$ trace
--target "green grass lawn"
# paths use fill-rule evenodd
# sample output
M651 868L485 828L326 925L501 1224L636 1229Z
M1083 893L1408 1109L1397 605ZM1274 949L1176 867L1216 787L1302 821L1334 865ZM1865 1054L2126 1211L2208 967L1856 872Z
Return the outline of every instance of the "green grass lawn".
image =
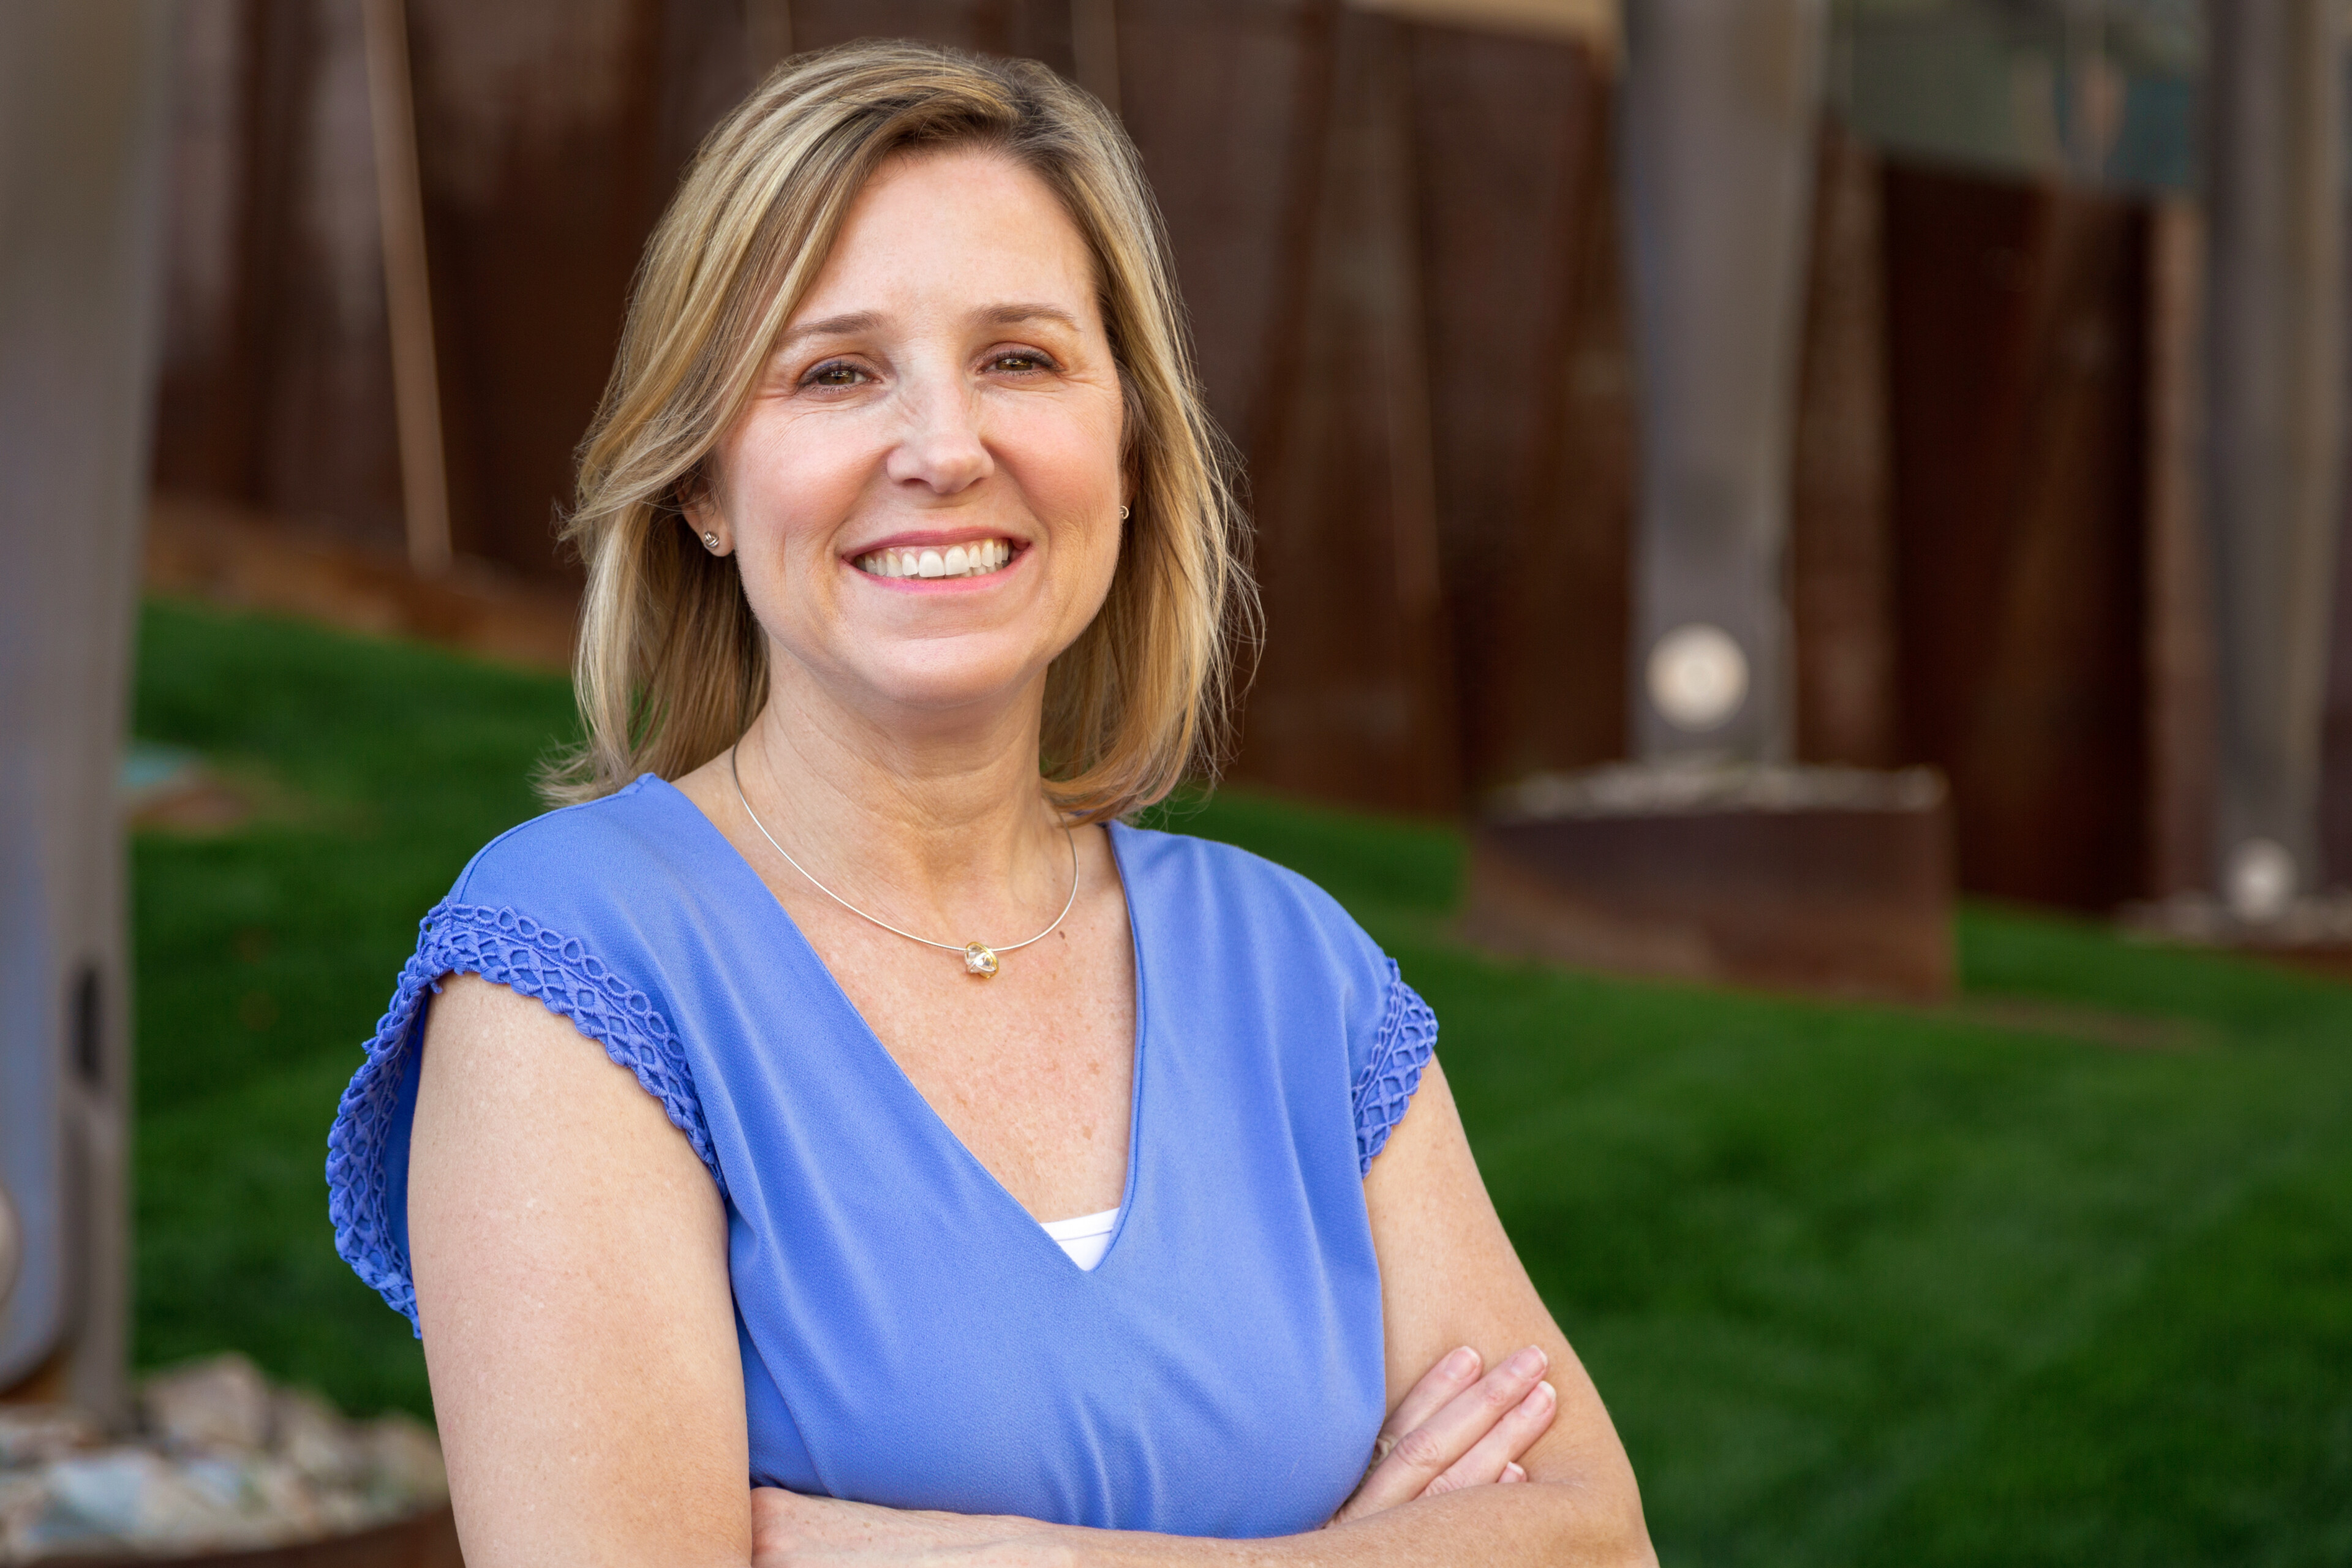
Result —
M1811 1003L1619 981L1483 958L1448 936L1461 851L1455 835L1228 792L1177 815L1176 826L1239 843L1316 877L1388 946L1444 1021L1443 1052L1494 1195L1538 1283L1590 1367L1630 1447L1664 1558L1695 1563L2347 1563L2352 1547L2352 987L2119 942L2098 929L2012 910L1969 909L1960 923L1965 999L1943 1012ZM533 811L526 769L573 727L566 685L420 648L159 603L142 622L136 732L199 750L266 803L252 823L218 837L141 835L134 849L140 1059L138 1357L148 1365L231 1346L360 1410L430 1407L415 1342L332 1254L320 1172L326 1125L425 911L480 842Z

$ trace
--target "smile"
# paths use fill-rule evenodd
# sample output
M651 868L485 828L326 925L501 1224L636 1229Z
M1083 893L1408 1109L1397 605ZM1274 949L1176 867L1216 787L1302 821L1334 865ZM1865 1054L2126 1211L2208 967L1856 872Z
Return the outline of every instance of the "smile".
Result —
M887 547L853 559L856 568L873 576L894 578L946 578L982 576L1001 569L1013 558L1013 546L1005 539L986 539L940 548Z

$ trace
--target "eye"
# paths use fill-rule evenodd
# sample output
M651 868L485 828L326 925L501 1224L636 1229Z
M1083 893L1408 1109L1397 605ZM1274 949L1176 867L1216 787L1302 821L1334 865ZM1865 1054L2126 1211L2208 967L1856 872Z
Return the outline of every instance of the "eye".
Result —
M830 361L819 364L806 373L802 379L802 385L835 388L853 386L869 378L862 368L850 362Z
M992 357L988 363L990 368L1017 375L1036 374L1056 368L1046 355L1033 350L1022 349L1003 352Z

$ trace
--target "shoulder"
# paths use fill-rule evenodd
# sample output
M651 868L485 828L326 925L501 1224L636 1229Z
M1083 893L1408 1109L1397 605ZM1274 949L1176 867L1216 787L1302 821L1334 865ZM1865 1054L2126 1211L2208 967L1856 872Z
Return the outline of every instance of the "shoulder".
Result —
M649 773L606 797L544 813L501 834L476 854L457 879L437 911L443 918L475 921L525 918L539 926L583 941L614 963L633 947L665 952L682 932L709 921L737 868L733 850L692 802L668 784Z
M1384 979L1389 966L1381 950L1336 900L1301 874L1237 847L1207 838L1120 825L1113 832L1122 873L1130 879L1130 897L1155 909L1181 907L1185 921L1200 923L1205 932L1274 945L1259 949L1268 957L1297 958L1301 944L1324 952L1333 961Z
M684 1041L688 1014L708 989L703 940L730 919L723 880L731 850L689 800L650 773L609 796L546 813L503 833L475 855L446 897L422 921L416 953L403 973L403 989L438 985L446 973L475 974L561 1016L635 1074L645 1088L666 1104L707 1164L712 1163Z
M690 875L692 833L700 814L673 788L648 773L608 796L546 812L501 833L475 854L450 889L449 900L460 904L501 904L521 898L532 903L591 888L609 889L616 885Z
M1329 894L1300 874L1233 846L1183 835L1120 826L1113 837L1139 919L1147 927L1146 948L1178 942L1191 952L1213 954L1223 994L1256 996L1272 1005L1270 1016L1326 1020L1343 1046L1344 1069L1352 1098L1359 1173L1367 1170L1410 1102L1435 1046L1437 1022L1424 1002L1404 983L1393 960ZM1248 984L1231 984L1240 974L1255 977Z

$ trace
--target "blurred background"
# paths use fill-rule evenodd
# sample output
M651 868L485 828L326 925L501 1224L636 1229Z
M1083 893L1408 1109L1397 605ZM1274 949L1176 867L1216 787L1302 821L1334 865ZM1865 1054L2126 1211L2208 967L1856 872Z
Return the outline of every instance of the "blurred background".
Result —
M1507 1225L1622 1428L1667 1562L2347 1562L2352 1543L2352 623L2343 601L2347 138L2342 0L27 0L0 21L0 1389L156 1425L130 1375L231 1350L357 1414L431 1412L415 1342L332 1255L320 1173L326 1124L424 913L481 841L532 812L528 768L575 731L564 671L581 572L553 540L644 240L700 138L779 59L854 37L894 34L1043 60L1101 98L1133 135L1165 215L1212 406L1244 462L1267 624L1224 785L1183 793L1157 820L1244 844L1320 879L1396 954L1444 1020L1447 1066ZM0 1420L0 1562L13 1528Z

